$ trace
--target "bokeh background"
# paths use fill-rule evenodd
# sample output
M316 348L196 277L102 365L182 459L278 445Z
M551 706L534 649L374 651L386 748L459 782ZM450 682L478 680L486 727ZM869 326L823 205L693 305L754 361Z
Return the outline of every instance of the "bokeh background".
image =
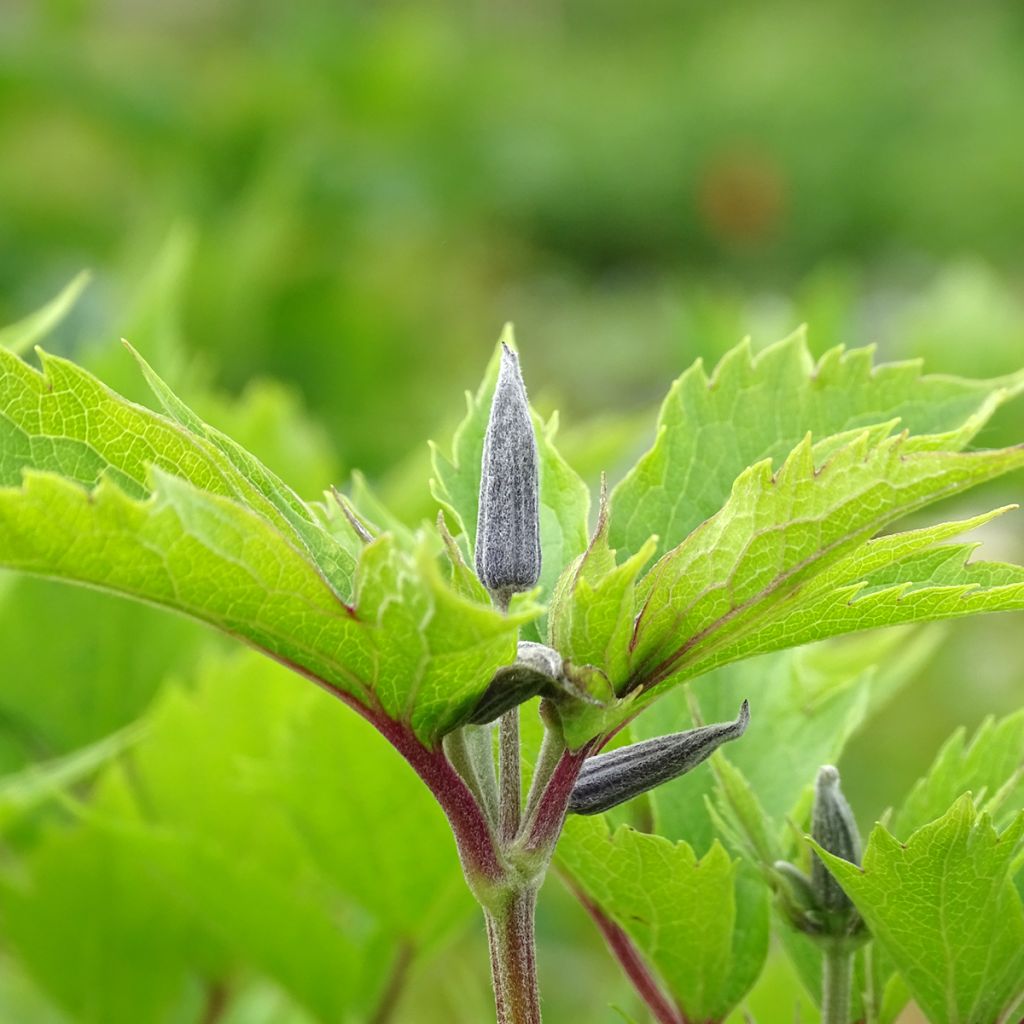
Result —
M563 444L592 484L644 448L667 384L699 355L711 362L747 334L761 347L808 323L811 348L877 343L883 358L924 357L932 371L995 377L1024 366L1024 6L1010 2L698 2L586 0L468 0L464 3L234 0L0 0L0 324L25 316L87 267L91 283L45 345L83 362L125 393L143 395L118 339L127 336L206 417L247 442L309 497L360 469L385 500L413 521L430 513L426 438L447 439L505 321L513 320L535 402L561 414ZM210 641L204 632L104 598L0 578L0 762L8 773L78 750L148 714L174 678L188 690ZM1020 706L1024 660L1018 615L955 625L934 659L847 754L847 790L867 826L912 783L953 728ZM552 1021L617 1020L605 1006L630 999L581 913L552 883L541 922ZM398 1024L455 1019L487 986L473 922L449 932L393 1017ZM0 1017L31 1022L69 1019L78 992L48 981L45 954L24 937L1 943ZM214 1020L295 1021L301 1011L269 981L241 1009L229 1006ZM1024 525L1011 515L986 532L986 555L1024 558ZM1001 411L982 443L1024 441L1024 401ZM7 840L14 854L37 858L51 834L32 827ZM971 500L970 509L1021 499L1020 475ZM783 967L765 981L762 1006L793 1005ZM97 931L96 964L114 947ZM443 998L430 980L451 978Z

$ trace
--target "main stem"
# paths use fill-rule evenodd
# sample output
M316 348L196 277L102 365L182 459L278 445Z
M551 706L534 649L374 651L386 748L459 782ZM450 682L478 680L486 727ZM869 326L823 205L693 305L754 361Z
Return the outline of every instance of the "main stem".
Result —
M541 1018L535 959L534 917L537 892L531 885L510 890L504 899L495 906L486 908L485 913L491 957L492 975L497 1012L497 1024L540 1024Z
M825 948L823 959L822 1010L822 1024L850 1024L851 1008L851 995L853 968L853 954L839 945Z

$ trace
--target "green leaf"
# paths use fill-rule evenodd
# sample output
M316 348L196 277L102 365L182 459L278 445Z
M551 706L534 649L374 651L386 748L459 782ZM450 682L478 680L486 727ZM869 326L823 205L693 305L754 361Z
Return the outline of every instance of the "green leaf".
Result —
M540 583L543 595L550 595L563 568L586 547L590 495L586 485L558 452L554 442L558 424L557 414L544 424L534 412L539 459L540 517L542 560ZM483 443L499 366L501 346L499 342L476 395L467 392L467 414L455 431L450 455L444 455L437 445L432 444L433 481L432 490L436 499L461 530L467 559L471 562L475 543ZM506 328L502 341L515 348L510 328Z
M858 559L851 559L830 576L835 578L845 571L847 582L829 588L816 582L781 606L779 617L714 657L714 663L785 646L812 642L824 636L837 635L892 625L957 618L979 613L1021 609L1024 598L1024 569L1013 564L968 562L977 545L954 545L916 552L873 571L856 576ZM875 541L876 551L865 551L865 562L875 554L890 554L910 534L900 534ZM949 524L945 527L918 533L923 534L967 524Z
M870 613L863 617L839 608L840 598L819 595L814 582L845 560L848 572L861 569L863 560L872 561L881 585L886 583L885 560L899 561L904 554L898 540L861 552L873 535L897 519L938 500L1024 465L1024 447L965 454L932 450L933 438L890 437L879 441L866 432L832 452L825 465L817 465L811 440L806 437L775 474L766 462L742 472L725 507L658 562L638 586L639 613L629 646L630 689L641 691L634 701L612 716L578 708L571 728L575 737L591 734L631 715L671 685L738 657L804 643L851 630L961 614L959 599L979 581L994 587L966 597L972 611L1024 607L1024 595L1013 569L963 570L954 584L930 561L904 560L903 577L865 606ZM786 621L794 604L810 625L802 632ZM911 595L912 615L897 606L915 580L922 588ZM927 585L934 579L943 585L936 591Z
M41 308L16 323L0 329L0 349L5 349L17 355L27 352L32 346L44 337L65 318L89 282L90 275L86 270L77 275L58 295Z
M1001 403L1024 388L1024 374L996 381L976 381L940 376L922 376L920 361L872 365L873 349L831 349L815 365L802 331L754 356L746 343L726 355L709 378L699 360L675 382L661 410L655 444L612 493L610 544L628 554L637 551L653 533L660 535L659 555L673 548L726 502L736 478L748 467L766 460L782 461L808 432L819 438L898 420L913 434L942 434L944 448L965 446Z
M888 524L934 502L1024 465L1024 447L964 454L915 450L902 435L873 444L866 434L833 453L826 464L816 467L809 438L798 446L775 474L767 462L742 472L725 507L699 530L658 562L639 589L642 606L635 632L632 662L634 679L659 681L676 672L694 673L693 667L755 623L776 613L780 603L811 579L855 550Z
M753 985L767 956L769 923L767 893L760 881L749 876L716 843L700 861L686 843L674 844L662 837L643 834L624 827L611 834L602 818L570 818L557 852L559 863L592 902L624 929L657 973L688 1020L722 1021Z
M279 478L243 447L226 435L205 423L182 402L137 352L128 344L129 349L137 360L148 383L167 414L186 429L190 435L207 441L224 456L242 480L248 481L271 506L285 519L337 593L344 598L351 593L353 566L351 552L338 542L314 517L310 508Z
M40 352L44 372L40 374L14 355L0 351L0 485L15 486L24 470L48 470L89 487L108 477L133 498L151 494L150 466L181 478L209 493L235 499L264 517L290 539L310 550L325 576L343 600L351 596L354 562L350 554L313 521L312 513L251 456L197 420L210 437L201 435L121 398L81 368L68 361ZM164 399L173 405L177 401L164 389ZM174 408L185 418L188 411L178 403Z
M990 716L980 725L971 742L967 744L965 729L958 729L942 748L928 772L914 787L893 816L890 828L895 835L903 836L941 816L954 801L969 791L978 805L996 816L1003 807L1010 809L1020 806L1020 787L1024 764L1024 709L997 721Z
M874 828L860 868L815 848L856 905L874 936L892 958L918 1005L930 1019L950 1024L975 1024L1000 1020L1024 995L1024 907L1013 882L1013 860L1024 831L1024 812L1000 835L987 815L978 813L969 797L964 796L940 819L920 829L902 845L881 825Z
M409 724L423 741L433 744L474 706L497 667L514 659L516 627L534 618L537 610L527 602L508 617L458 596L446 585L434 560L422 550L409 557L386 535L364 550L355 611L339 601L315 567L264 518L223 497L199 491L180 480L153 469L153 497L136 501L105 480L92 493L50 474L27 473L22 488L0 488L0 565L100 587L187 613L262 648L277 659L340 690L369 709Z
M634 627L636 596L636 582L643 568L653 555L656 539L652 537L635 555L616 566L615 553L608 545L606 508L602 509L597 529L585 552L568 565L556 585L549 615L550 644L576 666L595 665L603 671L614 689L620 689L627 682L629 669L628 648Z

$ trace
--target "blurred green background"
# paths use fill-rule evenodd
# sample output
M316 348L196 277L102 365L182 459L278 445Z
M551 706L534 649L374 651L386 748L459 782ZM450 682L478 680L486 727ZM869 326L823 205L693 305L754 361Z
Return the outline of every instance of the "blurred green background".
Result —
M142 390L116 339L127 336L206 417L252 446L309 497L358 468L409 519L430 514L425 437L447 438L505 320L514 320L533 397L544 410L561 409L563 444L592 484L644 448L668 382L699 355L711 362L748 333L762 346L808 322L812 349L877 343L884 357L924 356L930 370L992 377L1024 366L1024 61L1024 6L1009 2L746 2L491 0L464 3L234 0L3 0L0 13L0 323L12 322L47 300L83 267L93 271L90 286L46 346L80 360L133 397ZM0 580L0 761L7 772L72 752L136 720L172 676L193 681L212 640L189 624L37 582ZM1017 618L1005 617L954 625L940 654L847 755L845 785L866 825L903 793L953 727L1019 706L1024 663ZM554 1022L617 1019L605 1006L630 997L578 907L551 882L541 922L549 1015ZM468 925L449 936L394 1017L396 1024L449 1020L487 990L479 935ZM47 985L46 956L23 937L4 953L3 1019L48 1022L75 1005L75 990ZM253 986L252 1002L228 1011L238 1023L296 1019L291 1001ZM986 555L1024 559L1024 527L1011 515L987 531ZM790 1019L796 990L784 975L764 983L762 1020ZM1005 409L981 441L1024 441L1024 402ZM970 509L1021 499L1020 475L971 500ZM22 827L8 838L12 850L32 858L53 838ZM167 1020L199 1021L192 1003ZM98 930L96 964L111 950ZM115 1021L95 1007L81 1019Z

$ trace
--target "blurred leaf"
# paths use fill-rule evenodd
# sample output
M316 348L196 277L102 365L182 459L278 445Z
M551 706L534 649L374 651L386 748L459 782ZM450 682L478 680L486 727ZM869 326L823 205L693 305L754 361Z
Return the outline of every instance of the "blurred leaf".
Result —
M876 941L884 946L899 969L914 999L930 1018L953 1024L1002 1020L1024 997L1024 907L1013 883L1012 867L1024 829L1024 812L1000 835L987 815L979 813L967 795L956 802L942 818L918 830L902 845L881 824L872 831L861 869L814 847L865 919Z
M602 818L570 818L557 852L559 863L597 906L623 928L661 978L678 1007L689 1020L721 1021L755 983L767 955L769 923L767 892L759 880L750 876L716 843L700 861L689 846L622 827L612 835Z
M451 834L440 809L408 767L395 757L385 741L367 724L333 706L325 695L314 692L292 714L281 746L265 779L270 796L284 804L289 819L325 877L331 878L355 902L367 909L392 935L412 941L417 949L435 942L477 910L465 886Z
M97 828L53 833L33 850L25 863L26 879L18 884L5 879L0 889L6 940L43 990L82 1024L144 1024L166 1021L184 995L189 934L180 917L170 910L167 899L152 887L153 866L109 829Z
M146 707L168 671L190 671L200 648L211 644L210 634L193 622L121 598L30 577L3 574L10 585L0 593L0 733L4 746L2 763L10 771L33 759L53 758L98 741L136 719Z
M5 349L17 355L25 353L63 320L89 282L91 275L87 272L81 272L53 299L40 309L18 322L0 329L0 349Z
M133 729L116 733L92 745L53 761L31 764L16 773L0 776L0 834L15 821L41 804L62 797L66 790L87 779L125 751L138 739L139 730Z

